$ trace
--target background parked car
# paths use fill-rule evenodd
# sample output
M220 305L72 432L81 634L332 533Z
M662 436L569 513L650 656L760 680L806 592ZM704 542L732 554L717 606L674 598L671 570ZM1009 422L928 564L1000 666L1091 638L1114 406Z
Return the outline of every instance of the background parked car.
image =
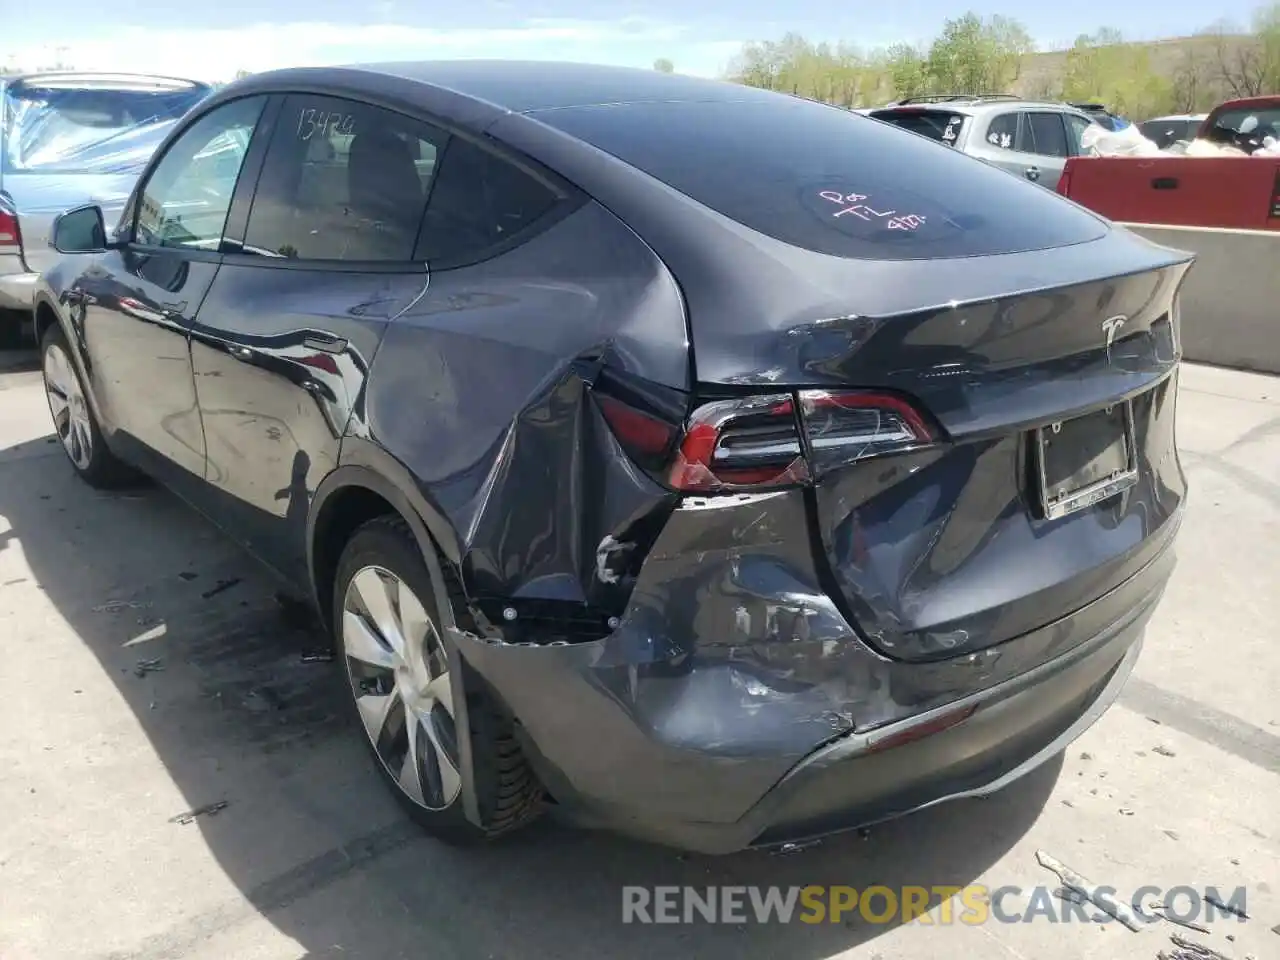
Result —
M1083 109L1069 104L1022 100L1011 95L972 97L944 95L911 98L870 113L873 118L896 125L939 141L1051 189L1055 189L1068 157L1082 155L1081 136L1102 108Z
M117 215L147 160L177 119L212 91L208 85L189 80L139 75L59 72L0 78L0 312L0 331L0 340L15 338L23 324L29 322L35 278L56 256L47 244L52 218L67 209L88 202L99 204L110 219Z
M1155 118L1141 123L1139 129L1143 136L1155 143L1159 149L1166 149L1179 141L1188 141L1193 140L1208 114L1183 114Z

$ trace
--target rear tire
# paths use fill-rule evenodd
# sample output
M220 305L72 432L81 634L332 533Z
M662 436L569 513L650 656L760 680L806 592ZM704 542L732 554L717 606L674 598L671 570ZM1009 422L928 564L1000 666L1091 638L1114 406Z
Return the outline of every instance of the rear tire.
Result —
M74 470L90 486L100 489L113 489L139 482L141 475L114 455L107 447L61 326L54 322L47 330L41 344L41 363L45 390L55 432Z
M412 819L432 835L449 843L466 844L495 838L525 825L540 813L542 792L515 739L512 722L471 674L456 676L448 668L446 620L437 609L431 575L408 525L399 516L374 519L357 530L342 552L335 579L332 619L336 652L352 693L353 710L380 777ZM457 696L465 696L475 791L483 827L470 823L463 810L463 783L453 705Z

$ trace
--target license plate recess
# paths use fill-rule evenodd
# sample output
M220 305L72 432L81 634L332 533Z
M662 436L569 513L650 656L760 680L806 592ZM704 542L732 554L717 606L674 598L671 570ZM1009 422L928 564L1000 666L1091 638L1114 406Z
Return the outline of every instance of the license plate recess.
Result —
M1118 495L1137 483L1138 475L1135 436L1131 403L1124 401L1086 415L1051 424L1035 431L1034 453L1043 513L1047 519L1057 519Z

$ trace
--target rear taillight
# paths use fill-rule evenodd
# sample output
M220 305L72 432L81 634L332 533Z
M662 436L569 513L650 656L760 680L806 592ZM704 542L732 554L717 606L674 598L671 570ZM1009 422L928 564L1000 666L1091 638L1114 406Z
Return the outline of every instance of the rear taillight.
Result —
M1278 163L1273 186L1273 192L1269 217L1272 218L1280 218L1280 165Z
M6 252L12 252L21 248L21 238L17 215L5 209L0 208L0 251Z
M794 394L774 394L717 401L700 406L692 413L667 478L671 487L692 492L789 486L819 477L827 471L867 458L908 451L930 444L936 439L922 417L905 399L876 392L807 390Z

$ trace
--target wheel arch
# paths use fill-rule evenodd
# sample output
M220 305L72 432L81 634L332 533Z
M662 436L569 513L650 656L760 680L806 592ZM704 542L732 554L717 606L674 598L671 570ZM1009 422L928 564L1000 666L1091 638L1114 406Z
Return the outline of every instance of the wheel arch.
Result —
M423 498L405 490L403 485L389 478L386 471L367 463L345 463L329 473L317 487L308 513L306 535L308 573L314 601L326 627L331 626L332 582L343 546L364 522L392 512L399 515L410 528L431 574L438 605L450 604L449 579L457 571L444 571L440 564L458 564L457 545L447 522ZM389 455L370 444L349 438L343 443L344 457L352 444L377 450L377 457L390 459Z
M439 542L423 513L426 504L370 465L362 463L339 466L322 481L312 499L307 521L307 560L314 600L324 628L337 641L337 633L332 623L333 581L345 543L363 524L379 516L396 515L405 522L417 544L432 581L437 609L457 612L448 588L452 572L442 568L456 560L442 553ZM458 742L463 774L462 802L465 815L474 825L484 826L475 790L473 758L469 737ZM455 720L462 729L469 729L470 720L465 687L455 687ZM447 643L451 668L461 680L464 659L455 642ZM389 455L370 444L370 449L389 459ZM444 524L440 515L434 516L435 523Z
M37 296L34 305L34 326L33 330L37 347L43 342L44 335L51 326L62 323L60 314L46 296ZM64 333L68 332L64 324Z

